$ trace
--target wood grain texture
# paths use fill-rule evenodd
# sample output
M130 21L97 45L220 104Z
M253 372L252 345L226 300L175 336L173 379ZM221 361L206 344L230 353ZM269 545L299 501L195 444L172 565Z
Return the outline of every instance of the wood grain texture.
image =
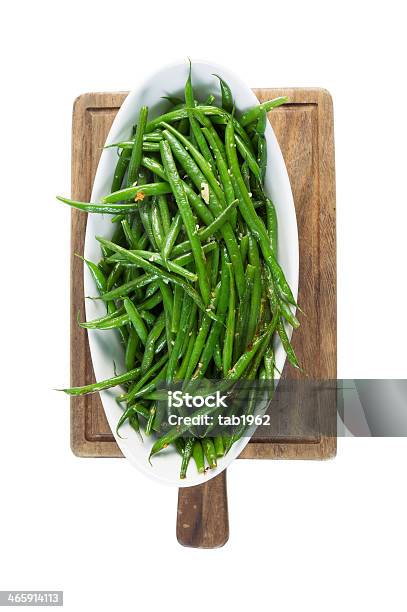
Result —
M229 537L229 529L226 484L226 470L206 483L193 487L179 489L176 533L178 542L184 546L198 548L217 548L225 545Z
M280 95L287 95L290 103L274 110L269 116L284 156L293 192L297 215L300 247L300 281L298 302L308 316L300 315L301 327L293 333L293 344L301 362L305 364L309 378L336 379L336 275L334 154L332 102L329 93L321 89L262 89L254 90L260 101ZM298 423L299 415L296 406L292 405L284 415L272 414L273 436L268 439L253 437L239 458L278 459L327 459L336 454L336 440L334 426L336 408L335 397L331 395L329 401L317 401L312 408L312 427L309 431ZM85 200L89 199L98 161L110 126L127 93L91 93L80 96L75 102L73 114L72 161L72 198ZM73 253L83 253L87 214L72 210L71 254L71 384L76 386L91 383L94 379L86 330L79 328L76 323L78 310L84 318L83 275L82 263ZM89 457L122 457L110 431L98 395L71 399L71 446L75 455ZM297 378L301 375L286 364L283 375L287 378Z

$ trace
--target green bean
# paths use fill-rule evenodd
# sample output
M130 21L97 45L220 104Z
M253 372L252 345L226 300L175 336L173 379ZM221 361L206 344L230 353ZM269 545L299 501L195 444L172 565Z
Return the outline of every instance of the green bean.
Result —
M193 301L186 293L184 293L180 317L179 330L175 337L175 341L169 358L166 379L167 384L172 384L176 370L178 361L181 356L182 350L182 346L184 342L184 338L187 331L188 322L191 316Z
M185 479L187 471L188 466L193 453L193 449L195 441L194 438L188 438L185 442L184 450L183 451L181 467L180 472L180 479Z
M161 217L162 224L164 233L164 235L167 235L170 229L170 224L171 222L167 198L165 195L159 195L157 198L158 205Z
M203 127L203 131L214 153L217 167L222 185L225 195L226 202L230 205L235 200L235 195L233 187L225 160L223 157L215 136L216 132L212 127L212 130ZM236 218L234 218L233 225L236 223Z
M193 456L196 466L198 473L204 473L205 469L204 457L203 450L201 443L199 440L195 440L193 448Z
M81 322L78 317L78 323L81 327L85 326L89 326L91 328L95 327L117 317L119 315L124 313L124 308L117 309L113 302L109 303L114 308L105 315L97 318L90 321Z
M267 122L267 113L265 109L261 109L256 123L255 130L256 134L260 136L264 136L266 130Z
M271 311L277 316L282 314L285 319L295 328L299 328L299 322L295 315L291 311L289 307L281 300L279 298L275 291L271 276L270 270L265 270L265 286L268 299L269 299Z
M120 263L116 263L112 269L107 280L106 292L110 291L121 277L123 270L123 268Z
M211 164L213 164L213 159L210 151L197 120L192 113L192 112L188 110L188 118L191 128L192 132L200 150L205 159ZM185 85L185 102L187 107L191 108L195 106L194 99L191 76L191 63L188 78ZM183 133L177 132L181 135Z
M198 366L191 379L195 380L204 376L208 367L221 331L222 330L224 317L227 311L229 294L229 285L230 277L229 266L231 265L226 262L223 254L222 260L221 283L220 287L216 313L219 320L213 323L207 340L202 352Z
M188 111L184 106L175 110L170 111L159 116L148 123L146 127L146 132L148 133L154 130L159 127L162 122L175 122L188 117Z
M142 147L141 149L142 153L147 152L155 152L159 151L159 143L162 139L162 135L154 134L147 134L143 139ZM107 148L115 147L122 151L129 151L133 150L134 146L134 140L128 140L117 142L104 147Z
M156 243L159 250L161 250L164 239L164 232L162 224L161 219L160 213L157 201L154 198L151 208L151 222L152 230L154 237Z
M245 143L238 134L235 134L235 140L240 154L247 163L251 171L257 180L261 181L262 179L260 169L258 164L254 156Z
M136 272L136 273L139 271L134 268L126 267L125 268L122 272L121 270L121 277L123 277L124 282L128 282L133 279L133 273Z
M210 280L210 284L212 288L215 288L217 283L219 267L220 259L220 251L218 246L216 242L215 244L216 248L213 253L212 256L211 265Z
M235 287L232 269L230 266L229 271L229 296L228 311L226 323L225 337L224 340L222 358L223 372L223 376L226 377L232 365L233 348L235 332L235 316L236 300Z
M294 350L290 342L285 329L284 324L281 318L278 318L277 328L277 332L279 336L284 349L287 355L289 361L295 368L300 369L300 365Z
M133 328L131 328L129 333L129 337L127 341L125 355L125 365L127 370L131 370L134 366L135 361L136 353L139 343L139 338L137 334Z
M221 435L217 435L213 440L215 449L216 455L219 458L224 456L225 452L223 443L223 439Z
M79 387L74 387L63 389L59 389L72 396L77 396L94 393L120 385L126 382L132 381L137 378L140 372L140 368L136 368L120 375L115 376L105 380L83 386Z
M257 161L260 174L260 181L263 182L265 178L266 171L267 165L267 144L266 139L262 136L258 136L257 151Z
M125 313L113 317L107 318L103 321L97 323L93 322L87 323L89 322L82 322L81 327L88 329L95 329L104 330L115 329L119 327L123 327L129 323L129 316Z
M121 222L122 228L127 241L128 245L130 249L136 249L137 247L138 241L127 219L122 219Z
M194 218L186 195L179 176L171 151L169 142L162 141L160 144L160 150L164 167L177 202L178 207L183 221L188 238L191 244L191 249L193 253L198 276L198 281L203 301L206 305L209 300L209 286L205 264L205 258L200 241L197 235Z
M96 287L100 294L104 293L107 289L107 282L106 278L104 274L98 265L80 256L79 256L86 264L96 285Z
M136 203L141 201L146 197L156 195L168 194L172 191L168 182L159 182L155 183L150 183L139 185L131 186L112 193L102 198L102 205L113 204L125 200L131 200L135 199ZM124 207L123 212L127 210L124 204L116 205ZM129 204L126 206L134 208L136 204ZM119 208L116 212L120 212ZM98 206L102 206L100 203Z
M289 306L282 301L281 300L279 304L280 310L282 315L291 326L295 329L297 329L300 325L300 324L297 318L292 312Z
M222 107L231 114L233 110L234 104L232 93L230 88L226 81L216 74L212 75L219 79L221 91L222 101Z
M273 381L274 379L274 351L272 346L269 346L266 351L264 357L265 379Z
M167 260L170 255L174 245L177 239L182 227L182 219L181 215L178 211L173 219L168 233L165 240L162 251L162 256L164 260Z
M172 336L171 327L173 315L173 296L172 291L168 285L161 280L159 282L159 287L163 300L164 309L165 317L165 325L167 345L169 354L171 353L173 344L172 340Z
M162 134L160 130L157 130L157 131L146 134L143 135L143 142L159 142L162 138Z
M235 361L241 353L245 350L248 345L246 341L247 339L249 321L251 314L251 298L256 270L253 265L248 264L246 270L246 286L244 296L239 305L236 329L235 338L236 341L234 347L235 349L234 356ZM258 311L253 315L257 318Z
M148 333L146 326L141 316L136 307L133 303L129 298L125 298L123 302L126 311L128 315L129 319L133 326L140 339L144 345L146 344Z
M140 168L142 153L144 131L147 123L148 111L148 107L144 106L140 109L133 147L129 164L128 171L127 185L131 187L138 177L138 172Z
M196 332L195 323L194 321L191 331L190 329L189 335L188 344L184 354L180 365L176 373L175 380L182 381L185 377L186 372L191 358L196 339Z
M146 425L145 432L148 437L151 433L153 429L154 422L156 413L156 407L154 404L150 409L150 414Z
M134 412L132 407L127 407L121 416L116 426L116 434L121 438L119 431L123 424L129 419L130 415Z
M273 253L277 258L278 250L278 227L276 210L274 204L270 198L265 199L267 218L267 229Z
M145 296L146 300L154 295L154 293L157 293L158 291L158 281L153 281L148 285L146 289Z
M143 153L148 152L158 152L159 150L159 142L143 142L142 151Z
M217 455L215 449L214 444L211 438L202 438L201 442L205 456L211 469L217 467Z
M138 207L137 203L128 203L130 204L122 203L86 203L72 200L60 196L56 196L56 199L72 207L85 212L104 214L131 213L137 211Z
M222 371L222 356L220 348L219 340L218 340L214 347L213 354L213 359L216 367L218 371Z
M181 287L176 285L174 289L173 310L171 325L171 331L174 335L178 332L180 319L182 300L183 296L183 291Z
M116 166L111 187L111 192L116 191L120 189L128 166L131 155L131 150L124 149L120 153L119 159Z
M129 424L138 434L140 431L139 419L137 411L133 411L129 416ZM142 442L142 437L140 433L140 438Z
M248 252L250 265L254 267L254 274L252 291L251 295L250 310L247 329L246 340L245 339L246 346L251 342L255 334L258 322L258 314L260 309L260 305L262 293L260 262L259 254L257 244L253 237L249 234L249 248Z
M144 200L139 203L139 214L144 230L147 240L146 244L148 248L148 242L150 245L154 251L158 251L158 247L155 238L152 226L151 215L151 205ZM143 174L140 172L139 177Z
M157 319L154 324L152 328L148 334L147 339L145 344L145 348L141 365L141 373L143 374L151 367L154 357L155 345L165 327L165 317L163 311Z
M277 97L277 98L262 103L258 105L253 107L244 113L240 119L240 124L244 127L257 120L263 111L268 112L273 109L287 102L287 97Z
M241 237L240 245L240 249L241 257L243 263L245 265L248 252L249 244L249 236L250 235L246 234Z
M185 375L185 379L187 382L190 378L197 365L205 343L211 324L211 319L209 315L209 310L202 318L201 322L190 359ZM217 303L217 294L215 291L215 294L212 298L209 307L210 311L214 309Z
M117 299L125 296L132 292L136 289L144 286L158 279L158 274L154 274L148 273L149 274L144 274L120 286L115 288L110 291L103 294L99 297L93 299L100 299L104 301L108 301Z
M89 329L95 329L104 330L120 328L124 327L130 323L130 316L126 313L122 313L121 309L116 312L116 316L113 316L102 321L98 322L93 321L88 323L84 322L80 324L82 328ZM154 315L144 310L140 310L140 316L150 325L154 323L155 319ZM120 312L120 315L117 314ZM126 337L127 340L127 334Z

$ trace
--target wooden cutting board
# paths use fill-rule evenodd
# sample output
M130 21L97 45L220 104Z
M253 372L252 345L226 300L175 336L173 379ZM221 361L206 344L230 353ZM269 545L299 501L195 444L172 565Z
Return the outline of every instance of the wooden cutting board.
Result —
M328 92L322 89L291 88L287 89L254 89L260 101L284 95L288 97L289 103L272 111L269 117L283 153L292 188L297 216L300 250L300 277L298 303L307 316L299 315L301 327L293 333L293 344L301 363L306 364L308 379L336 379L336 255L335 232L335 178L332 100ZM253 437L239 458L246 459L326 459L336 454L336 438L332 429L336 397L331 393L329 401L316 401L307 417L307 428L298 420L303 418L295 404L288 406L283 415L277 411L272 416L272 437ZM93 181L100 155L111 124L127 93L90 93L79 96L74 103L72 142L72 199L89 201ZM228 538L226 486L226 477L224 473L203 485L180 490L177 527L177 537L182 544L201 547L221 546ZM87 215L72 209L71 240L71 385L78 386L95 381L86 330L77 327L78 310L84 319L83 263L74 253L83 254ZM122 457L106 420L101 402L97 395L71 399L71 448L76 455L83 457ZM286 378L298 379L304 376L287 364L282 375ZM215 503L217 507L216 522L210 523L213 512L207 512Z

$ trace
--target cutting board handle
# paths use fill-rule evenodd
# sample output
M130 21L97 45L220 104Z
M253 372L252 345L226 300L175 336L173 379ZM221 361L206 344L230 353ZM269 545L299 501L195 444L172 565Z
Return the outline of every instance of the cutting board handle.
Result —
M226 469L216 477L201 485L179 489L178 500L177 527L177 539L180 544L187 547L211 549L223 546L229 538L229 528L226 481Z

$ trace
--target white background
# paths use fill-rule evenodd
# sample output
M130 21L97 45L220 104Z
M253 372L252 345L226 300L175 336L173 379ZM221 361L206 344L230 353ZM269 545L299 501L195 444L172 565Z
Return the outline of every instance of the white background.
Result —
M214 551L183 550L175 540L176 491L156 485L119 460L76 459L69 450L69 400L51 389L69 381L69 210L53 200L56 193L69 194L71 109L74 98L84 91L131 90L135 74L146 74L168 61L185 57L209 59L231 67L251 86L323 86L333 94L335 115L338 229L338 376L342 377L406 377L405 274L407 213L405 188L406 156L405 20L401 2L258 1L246 4L176 0L169 2L70 2L10 2L2 5L1 68L2 91L2 297L1 304L2 392L1 412L0 589L64 589L66 610L126 610L193 606L194 611L268 606L281 611L317 611L350 609L404 610L406 533L405 440L368 439L340 440L336 460L328 462L235 462L228 471L231 538L225 548Z

